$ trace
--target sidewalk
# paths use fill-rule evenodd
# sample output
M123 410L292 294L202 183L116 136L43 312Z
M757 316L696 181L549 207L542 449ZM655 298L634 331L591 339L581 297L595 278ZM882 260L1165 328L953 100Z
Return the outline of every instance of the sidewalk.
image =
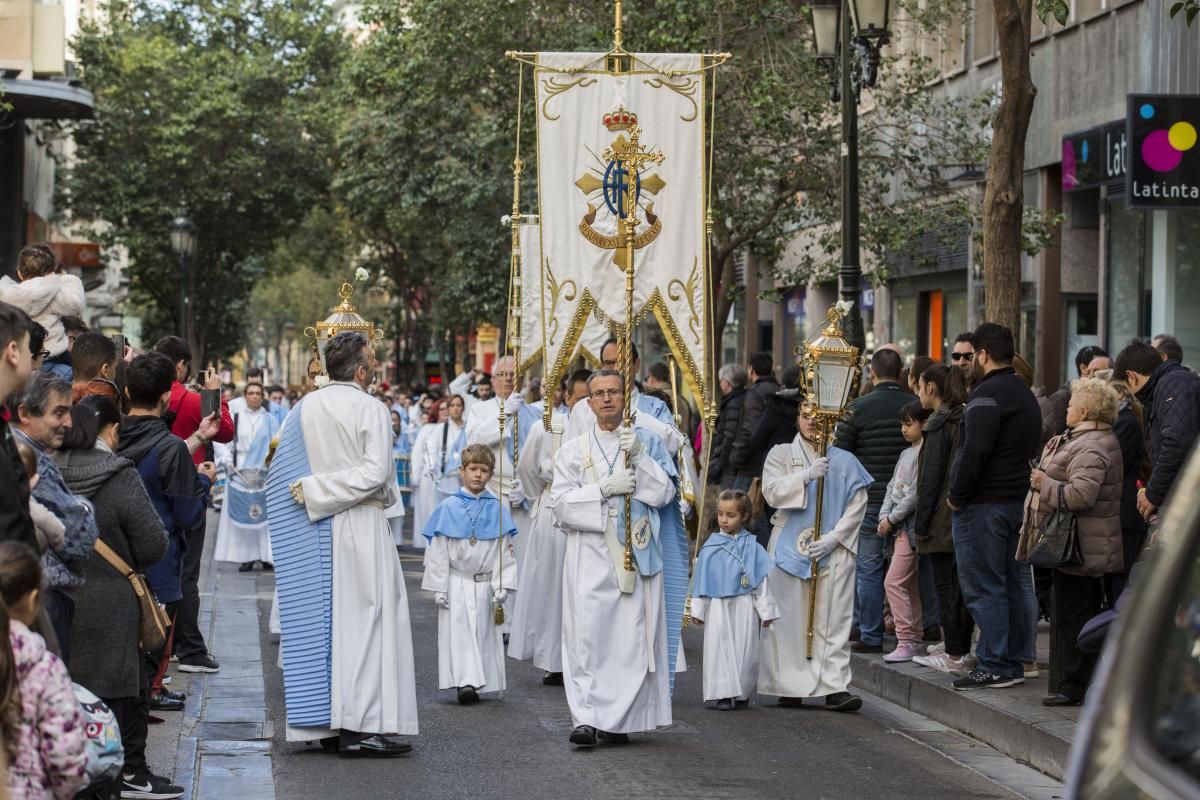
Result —
M185 691L189 696L180 722L177 716L160 712L167 724L151 726L148 748L151 766L185 789L184 800L223 800L234 797L275 800L270 747L273 726L267 719L257 607L256 573L238 573L234 565L217 565L211 560L217 518L211 514L200 582L201 600L200 623L210 651L222 666L217 674L201 675L179 673L172 663L173 689ZM166 768L173 758L173 772Z
M875 695L970 736L1058 780L1062 780L1080 711L1080 707L1048 708L1040 702L1047 693L1048 670L1046 663L1049 650L1048 633L1040 631L1038 646L1041 676L1016 687L1000 690L955 691L951 686L953 676L911 663L886 664L878 654L852 654L853 685L862 691Z

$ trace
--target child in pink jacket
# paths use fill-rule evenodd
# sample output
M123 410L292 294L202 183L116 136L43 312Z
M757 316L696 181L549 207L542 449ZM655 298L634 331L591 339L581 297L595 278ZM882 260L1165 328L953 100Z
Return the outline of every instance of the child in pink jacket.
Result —
M8 608L8 635L12 656L7 665L16 672L20 711L15 753L10 746L11 761L8 772L8 787L10 800L70 800L86 783L87 756L85 722L66 669L59 657L50 651L42 637L29 629L39 614L42 576L40 562L32 549L20 542L0 542L0 594Z

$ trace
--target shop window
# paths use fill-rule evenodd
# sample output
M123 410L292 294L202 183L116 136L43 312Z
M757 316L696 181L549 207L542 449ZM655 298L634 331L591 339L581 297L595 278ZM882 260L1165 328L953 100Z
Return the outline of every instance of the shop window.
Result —
M1149 329L1151 293L1145 270L1146 238L1146 212L1127 209L1122 196L1109 196L1106 207L1108 247L1107 251L1106 346L1111 352L1118 352L1131 338L1145 338L1151 335Z
M918 311L919 297L911 294L910 296L893 298L892 305L892 329L891 342L896 343L904 354L912 354L917 352L918 324Z
M995 36L993 4L991 0L976 0L973 23L973 34L972 57L973 61L978 62L994 57L997 51Z
M1169 215L1169 241L1171 245L1167 255L1167 271L1175 277L1168 300L1174 306L1168 319L1168 331L1179 339L1184 351L1185 360L1193 365L1200 362L1200 315L1196 314L1197 300L1200 295L1200 216L1193 211L1168 211L1163 213ZM1151 336L1165 331L1153 330Z
M958 334L967 331L968 300L966 291L944 292L943 314L944 320L942 328L943 334L942 340L943 358L947 358L949 353L953 350L953 343Z
M1066 335L1062 366L1064 375L1071 377L1075 376L1074 357L1085 346L1097 345L1099 341L1098 308L1098 300L1094 295L1089 297L1073 298L1065 300L1065 329Z

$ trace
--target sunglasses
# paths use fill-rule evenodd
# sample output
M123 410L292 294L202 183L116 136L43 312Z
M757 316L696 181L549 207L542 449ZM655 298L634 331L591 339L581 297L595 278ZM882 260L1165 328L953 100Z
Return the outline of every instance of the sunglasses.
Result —
M952 353L951 357L953 361L967 360L971 360L974 356L974 352L969 352L965 353Z

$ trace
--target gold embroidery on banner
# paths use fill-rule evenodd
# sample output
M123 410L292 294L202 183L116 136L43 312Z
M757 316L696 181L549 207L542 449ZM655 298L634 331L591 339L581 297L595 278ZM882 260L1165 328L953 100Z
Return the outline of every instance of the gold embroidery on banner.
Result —
M686 298L691 314L688 323L696 344L701 344L700 323L695 298L699 275L696 258L694 256L693 265L686 284L677 278L671 280L668 284L668 296L673 302L678 302L682 299ZM675 292L676 286L684 293L682 295Z
M551 121L558 121L562 116L552 116L547 109L548 103L555 97L575 87L586 88L598 83L596 78L590 78L585 76L571 80L560 80L554 76L544 79L542 83L546 96L542 104L542 112L545 119Z
M562 344L558 350L552 366L547 365L547 375L544 381L545 386L557 386L566 372L567 366L573 358L573 352L579 340L588 316L595 306L595 302L587 287L582 292L579 303L567 327ZM551 430L553 415L553 404L546 404L544 412L543 423L547 431ZM551 274L547 263L546 274Z
M666 88L685 98L691 103L693 111L690 116L680 115L681 121L688 122L695 121L698 117L698 104L695 96L697 91L699 81L695 79L687 79L677 82L659 77L654 79L648 79L643 82L652 88Z
M545 279L544 287L550 294L550 304L547 316L547 329L546 334L549 344L554 345L558 332L558 320L556 316L556 310L560 301L571 302L575 300L578 290L576 283L570 279L565 280L560 284L555 277L550 267L548 259L543 259Z

